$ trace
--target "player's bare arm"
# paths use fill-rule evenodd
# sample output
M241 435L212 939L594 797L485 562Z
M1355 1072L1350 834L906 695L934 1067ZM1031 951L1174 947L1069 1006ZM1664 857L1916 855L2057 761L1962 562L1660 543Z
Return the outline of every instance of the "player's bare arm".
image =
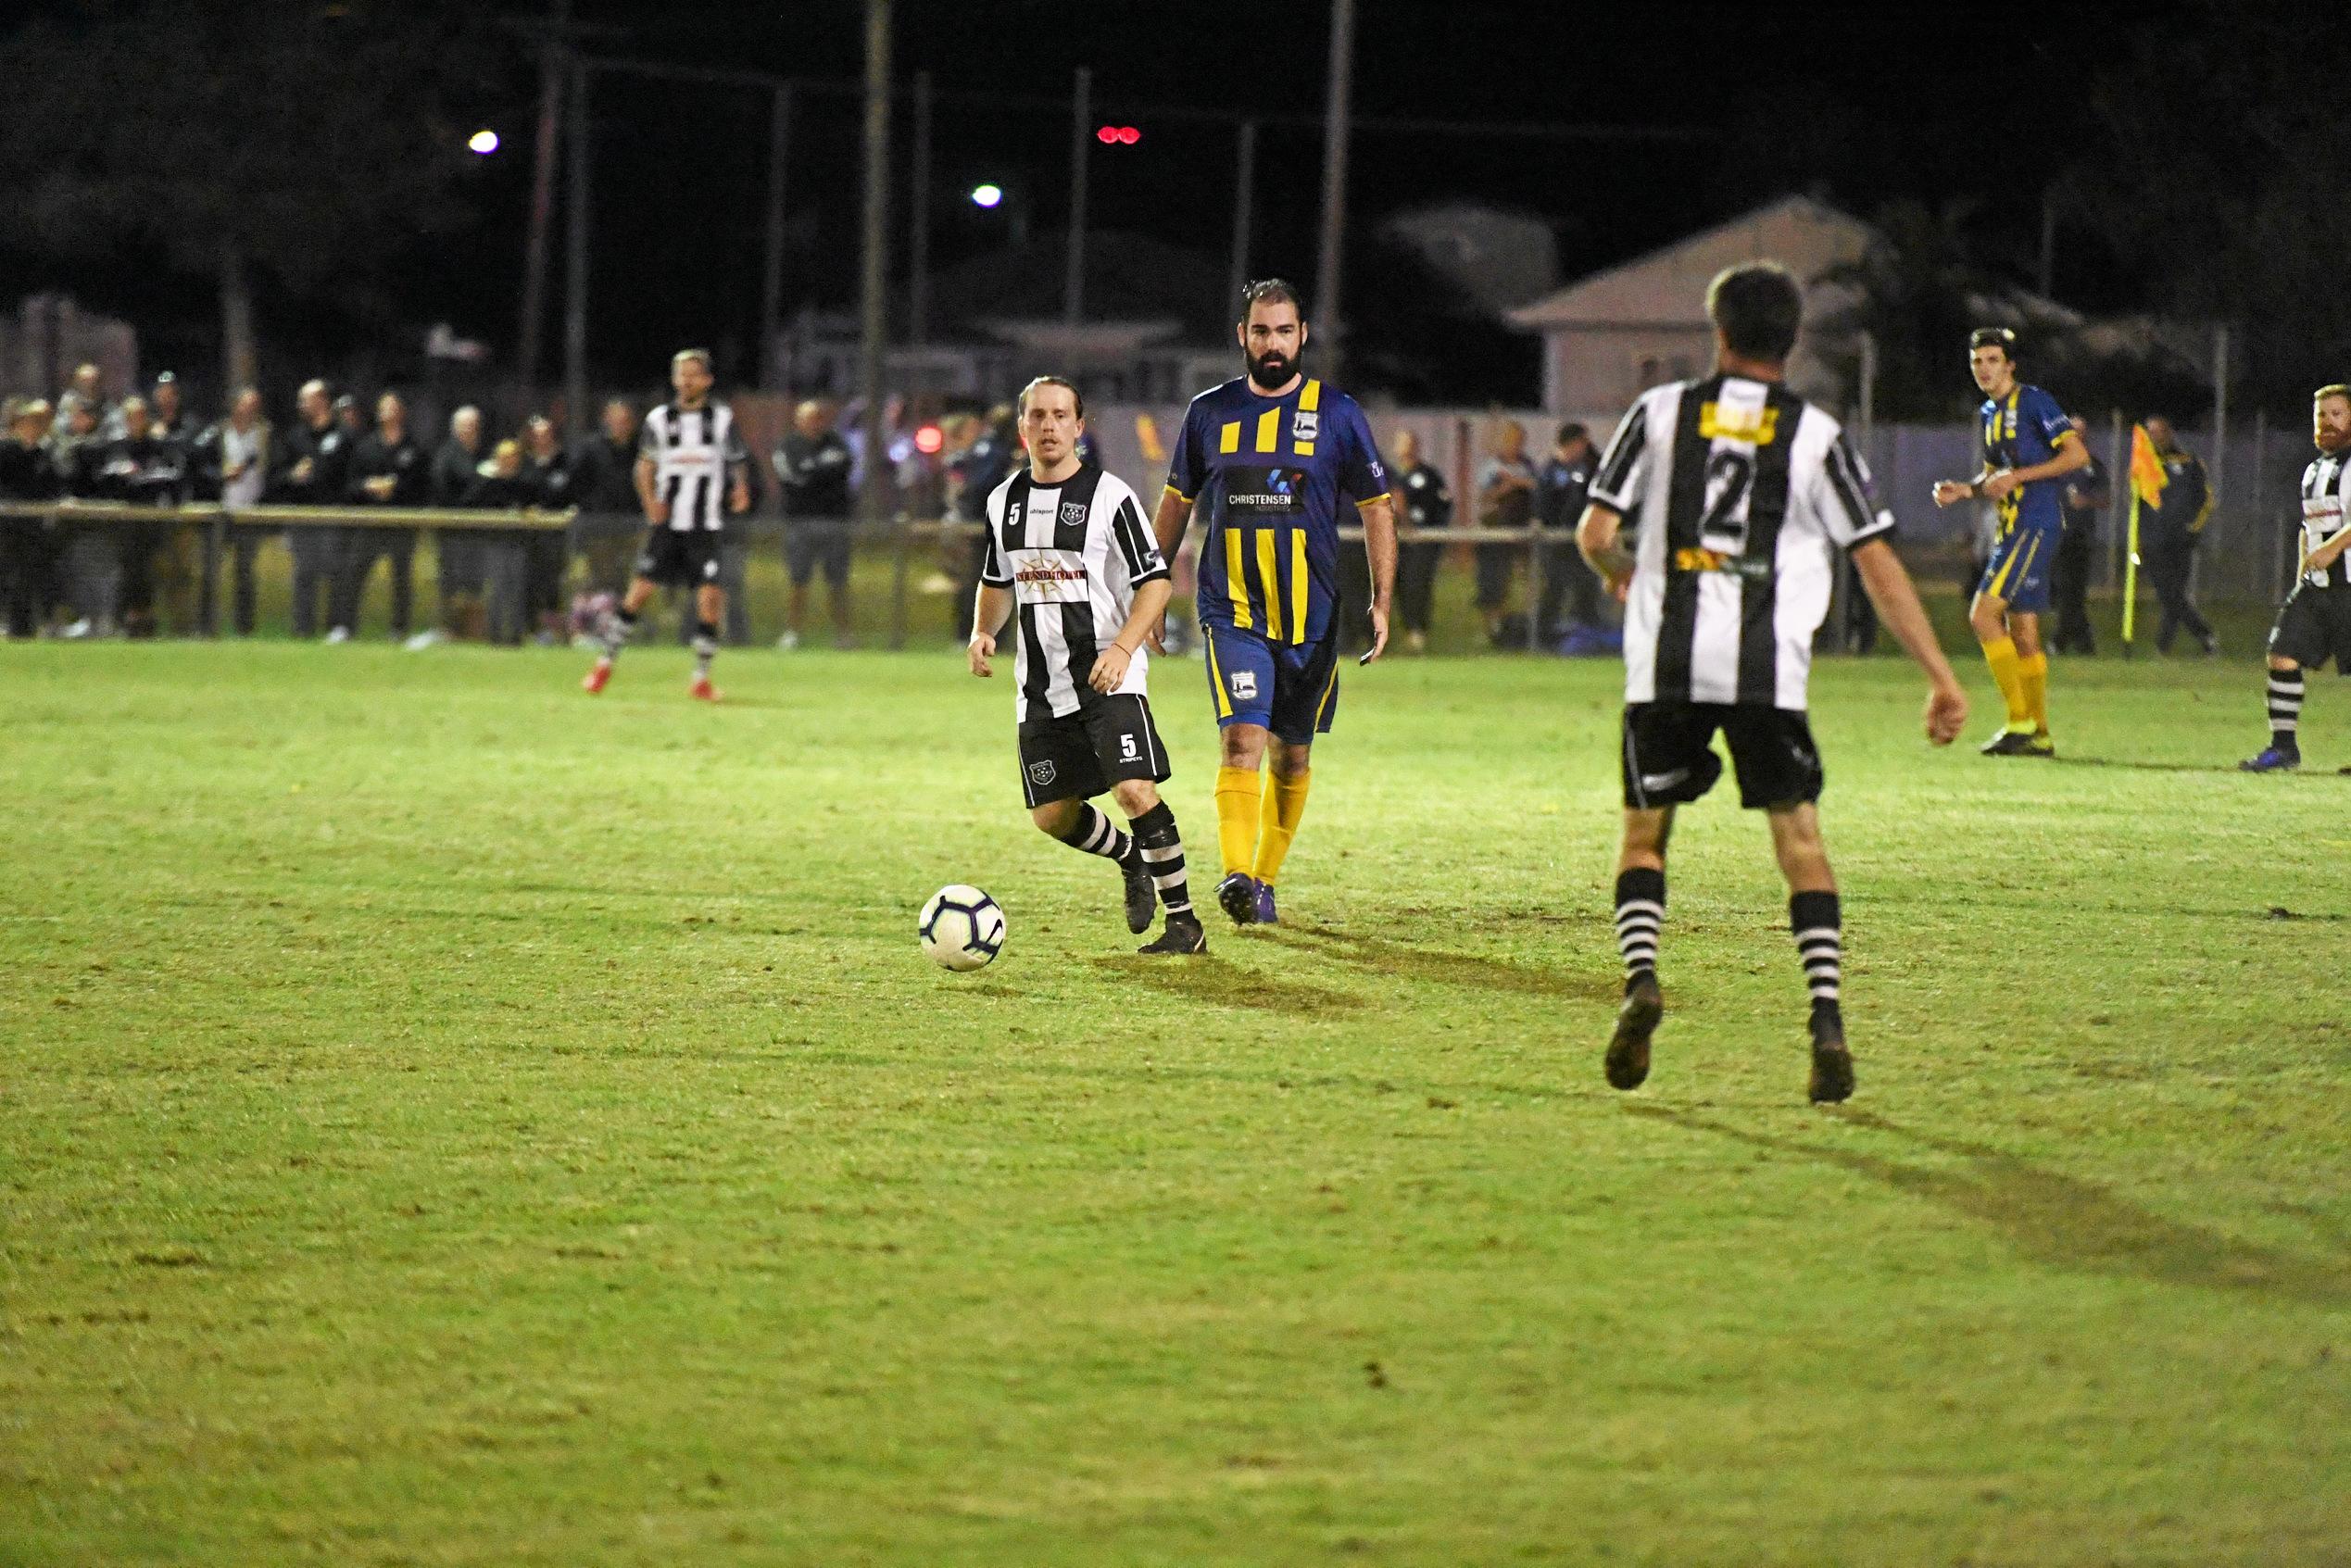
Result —
M1910 578L1892 546L1882 538L1866 541L1852 551L1850 558L1883 624L1929 676L1930 690L1925 712L1926 734L1934 746L1948 746L1964 728L1968 711L1966 695L1942 653Z
M1603 580L1613 596L1621 601L1625 597L1635 565L1634 558L1620 545L1622 516L1613 508L1597 503L1589 504L1578 521L1576 537L1581 557Z
M1155 541L1163 558L1172 562L1186 532L1194 508L1194 502L1181 496L1171 488L1163 488L1154 515L1153 527Z
M1129 615L1113 644L1099 654L1087 679L1093 690L1106 695L1115 691L1125 680L1135 651L1143 646L1163 621L1174 590L1169 579L1163 578L1146 583L1136 589Z
M657 525L666 524L669 520L669 508L658 495L655 485L657 467L652 458L641 456L635 465L634 475L635 488L646 517L650 523Z
M737 460L728 463L731 478L728 508L730 512L738 515L748 511L750 505L750 495L748 480L748 463Z
M1153 521L1154 539L1163 559L1173 565L1177 561L1177 550L1186 533L1194 508L1194 502L1185 498L1171 488L1163 488ZM1152 624L1146 644L1156 653L1165 653L1162 633L1163 621Z
M2092 459L2085 444L2076 438L2060 443L2055 455L2043 462L2018 469L1999 470L1989 475L1976 487L1986 499L1997 501L2027 483L2061 477L2086 468Z
M973 633L967 647L968 667L974 675L985 678L992 676L991 659L996 651L998 634L1012 611L1014 601L1012 589L983 583L977 593Z
M2307 552L2296 575L2327 570L2351 547L2351 526L2346 526Z
M1933 503L1939 508L1946 508L1964 500L1977 499L1981 494L1983 486L1995 471L1987 467L1967 481L1938 481L1933 489Z
M1366 664L1378 659L1389 642L1389 617L1398 562L1398 541L1392 494L1362 503L1359 507L1373 587L1370 612L1372 644L1361 661Z

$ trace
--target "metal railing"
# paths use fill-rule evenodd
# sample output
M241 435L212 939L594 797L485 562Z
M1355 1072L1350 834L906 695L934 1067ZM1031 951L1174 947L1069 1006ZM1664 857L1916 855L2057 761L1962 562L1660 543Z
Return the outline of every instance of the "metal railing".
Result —
M509 533L522 536L570 529L579 515L578 509L482 509L258 505L233 507L217 502L155 506L62 498L57 500L0 502L0 518L49 521L55 526L114 525L146 529L196 527L203 529L203 554L199 583L199 621L205 636L219 634L219 573L229 550L231 528L270 532L289 529L370 529Z

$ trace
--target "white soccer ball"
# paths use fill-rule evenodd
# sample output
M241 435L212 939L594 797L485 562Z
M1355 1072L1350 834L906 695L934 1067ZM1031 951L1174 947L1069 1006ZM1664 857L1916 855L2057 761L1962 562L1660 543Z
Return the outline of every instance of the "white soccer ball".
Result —
M924 952L943 968L959 972L979 970L990 962L1000 951L1007 930L1002 909L992 897L978 888L952 884L934 894L922 909L917 935Z

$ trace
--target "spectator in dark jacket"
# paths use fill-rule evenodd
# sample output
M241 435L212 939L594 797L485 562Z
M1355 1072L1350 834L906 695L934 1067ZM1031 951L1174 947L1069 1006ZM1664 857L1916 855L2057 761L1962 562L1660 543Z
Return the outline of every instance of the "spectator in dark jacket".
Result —
M377 399L375 428L358 443L353 454L347 487L349 502L358 507L414 508L428 504L431 491L430 462L408 428L405 401L389 391ZM350 531L332 610L333 626L347 636L357 633L366 584L379 558L389 561L392 635L404 639L410 633L413 612L413 559L418 533L413 529L356 524Z
M511 646L522 642L525 624L522 611L525 546L522 538L511 532L484 531L482 538L487 612L485 632L490 642ZM461 505L470 509L509 510L534 506L536 495L524 472L524 455L521 442L509 438L497 443L490 459L467 490Z
M810 582L821 571L826 581L837 647L849 646L851 619L849 580L851 553L851 449L834 426L832 410L821 401L803 400L795 410L793 424L773 454L785 516L785 562L790 583L786 631L778 646L797 647L803 634Z
M2095 636L2087 608L2087 595L2096 556L2100 516L2111 502L2110 484L2105 469L2093 454L2089 464L2066 477L2061 511L2062 527L2055 562L2053 596L2056 628L2048 644L2055 652L2089 656L2095 654ZM2086 421L2077 415L2068 420L2078 440L2087 445L2090 436Z
M1394 451L1395 495L1401 504L1402 521L1415 531L1437 532L1452 526L1453 501L1441 470L1424 460L1417 433L1407 429L1398 436ZM1414 654L1425 652L1431 620L1434 580L1446 545L1440 541L1414 541L1400 546L1397 596L1406 647ZM1341 551L1343 561L1352 552Z
M195 523L179 522L168 528L154 557L156 596L161 614L174 634L188 635L199 628L198 589L209 592L209 583L202 583L203 529ZM180 383L174 372L166 370L156 376L150 399L150 424L153 434L175 455L183 478L178 499L182 502L209 498L202 476L196 421L187 409Z
M174 507L187 495L186 449L157 436L146 400L132 395L119 407L122 433L104 444L98 470L102 496L125 506ZM104 525L118 561L121 623L125 635L146 638L155 634L156 556L169 543L170 525L118 522Z
M2219 652L2216 635L2192 599L2194 556L2215 502L2203 462L2181 445L2170 420L2158 417L2145 420L2144 426L2167 473L2159 508L2141 512L2141 549L2163 610L2156 637L2157 651L2168 654L2180 631L2185 629L2208 658Z
M0 519L0 614L9 636L30 637L39 633L57 596L57 571L60 559L59 536L53 521L45 519ZM62 493L62 483L47 443L51 408L45 400L35 399L10 406L5 434L0 434L0 500L24 502L50 501Z
M626 588L636 546L644 529L641 503L635 487L634 470L638 453L638 419L632 403L615 398L603 408L599 431L581 443L576 455L574 490L583 514L572 529L573 546L585 563L587 590L619 595Z
M331 507L347 504L348 471L353 447L347 431L336 415L325 383L314 380L302 386L297 399L298 421L278 445L270 486L273 502L301 507ZM294 563L292 631L298 639L318 635L321 599L330 596L345 549L344 529L303 523L290 528Z
M524 542L523 623L536 627L537 640L543 644L559 643L567 621L564 590L570 558L569 539L564 530L551 529L528 535ZM525 423L522 475L533 495L530 504L545 510L560 511L575 507L585 477L549 418L535 414Z
M1596 467L1596 453L1584 425L1572 421L1558 427L1553 452L1539 472L1533 510L1545 536L1540 547L1541 591L1538 611L1538 636L1548 646L1578 632L1598 632L1605 626L1601 583L1574 544L1575 530L1585 508L1589 487ZM1568 620L1561 620L1562 606L1567 608Z
M478 633L485 569L484 531L445 528L436 529L438 627L418 633L407 645L413 650L439 641ZM432 506L447 510L465 508L484 459L483 420L479 408L468 404L451 414L448 437L434 453L431 471Z

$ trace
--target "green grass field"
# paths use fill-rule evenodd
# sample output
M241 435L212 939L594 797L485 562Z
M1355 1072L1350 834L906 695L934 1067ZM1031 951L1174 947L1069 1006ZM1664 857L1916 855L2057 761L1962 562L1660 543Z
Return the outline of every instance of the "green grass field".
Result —
M1631 1097L1605 1089L1597 1064L1619 983L1607 908L1615 820L1615 666L1494 659L1392 663L1349 678L1273 933L1213 926L1207 960L1138 960L1115 912L1116 877L1027 825L1010 754L1010 684L962 677L955 655L728 655L720 709L684 700L685 655L638 649L592 703L575 654L262 645L0 647L0 1562L31 1564L2321 1564L2351 1561L2351 684L2314 681L2302 777L2253 780L2229 769L2260 741L2256 662L2062 665L2053 680L2063 761L1995 763L1917 738L1920 683L1899 660L1827 663L1815 681L1829 834L1844 885L1858 1098L1840 1110L1805 1106L1802 985L1761 824L1721 797L1686 814L1678 838L1656 1074ZM1199 888L1213 878L1213 738L1195 667L1162 665L1157 686ZM916 950L913 911L946 881L988 887L1012 922L1004 959L975 977L943 975Z

